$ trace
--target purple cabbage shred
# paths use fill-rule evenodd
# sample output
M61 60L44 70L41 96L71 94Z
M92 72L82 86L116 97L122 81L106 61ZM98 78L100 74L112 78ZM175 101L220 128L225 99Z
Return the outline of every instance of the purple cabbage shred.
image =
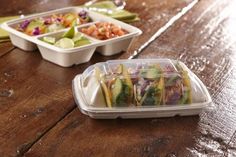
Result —
M79 18L80 16L82 19L86 19L87 17L87 12L85 10L81 10L83 11L79 12L78 16L79 14Z
M33 33L33 35L39 35L40 34L40 30L39 27L35 27L37 28L34 28Z
M45 25L49 25L51 23L51 19L50 18L46 18L48 19L45 19L44 23Z
M57 18L55 19L59 22L61 22L62 19L61 18Z
M30 21L28 20L26 20L20 24L20 28L24 30L26 27L27 29L28 24L29 26Z

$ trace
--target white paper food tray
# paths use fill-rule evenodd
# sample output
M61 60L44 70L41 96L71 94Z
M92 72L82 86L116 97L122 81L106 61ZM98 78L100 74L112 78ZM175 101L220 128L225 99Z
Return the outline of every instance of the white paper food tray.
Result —
M129 107L111 107L113 108L96 106L96 103L89 106L88 100L85 99L84 94L84 88L82 87L83 81L84 76L90 75L90 72L93 66L91 66L85 70L85 72L76 76L72 82L72 88L75 101L77 105L81 112L93 118L98 119L104 119L127 118L143 118L166 117L171 117L179 115L180 116L198 115L203 109L211 105L212 101L209 93L205 86L199 78L193 73L180 61L181 66L188 71L188 73L191 79L191 82L193 90L199 90L194 92L194 98L192 99L197 99L203 96L203 100L200 102L195 102L190 104L178 105L173 105L153 106L149 106L135 107L137 106ZM136 60L128 60L110 61L113 63L127 63L131 64L135 63L152 62L163 62L170 61L167 59L138 59ZM109 61L104 63L97 63L100 64L109 64ZM95 91L94 87L91 92Z
M9 32L9 34L12 44L21 49L28 51L32 51L37 49L37 45L44 59L45 59L61 66L66 67L70 66L74 64L78 64L83 63L89 61L91 57L95 50L104 55L108 56L116 54L126 50L130 44L133 38L141 34L143 32L137 28L125 23L103 15L96 13L85 8L75 7L67 7L69 8L64 8L46 12L32 15L17 19L6 22L1 25L2 28ZM53 14L65 13L70 12L75 12L77 13L83 10L87 11L89 16L92 20L92 24L95 22L109 22L119 26L129 32L129 33L122 36L106 40L98 40L94 38L92 43L84 47L77 47L69 50L57 48L41 41L39 39L44 36L49 36L55 33L65 32L69 28L61 30L57 32L49 33L42 34L37 36L30 36L26 34L15 29L16 25L26 20L30 20L41 17L49 16ZM91 24L89 23L85 24L81 24L77 28L89 26ZM80 60L77 56L81 56Z

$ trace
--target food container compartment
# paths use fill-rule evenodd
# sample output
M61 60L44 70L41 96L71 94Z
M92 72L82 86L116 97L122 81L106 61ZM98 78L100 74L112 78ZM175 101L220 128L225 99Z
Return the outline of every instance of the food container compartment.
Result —
M84 37L88 39L91 43L86 45L81 46L72 48L61 48L54 45L48 43L42 40L46 37L52 37L56 39L57 41L62 37L65 32L68 32L69 29L67 29L61 31L43 35L37 38L35 41L43 58L46 60L64 67L70 67L70 66L83 63L88 62L91 58L95 50L98 43L97 41L90 37L84 34L82 34Z
M211 104L211 98L205 86L196 75L189 70L182 62L168 59L137 59L135 60L116 60L98 63L87 68L83 73L76 76L73 81L73 90L74 98L81 112L93 118L109 119L120 118L140 118L163 117L170 117L178 115L183 116L199 114L202 110Z
M15 34L11 33L9 35L11 41L13 45L25 51L33 51L37 49L37 45L32 42L29 40L23 38ZM28 38L27 36L26 38Z
M34 40L36 37L37 36L41 36L44 34L41 34L33 36L26 34L16 29L20 24L24 24L24 22L28 21L32 21L36 19L44 18L45 19L54 15L65 14L70 13L74 13L78 14L80 12L84 10L88 13L88 17L90 17L90 22L96 20L96 13L92 13L92 12L84 8L76 7L66 7L68 8L64 8L46 12L23 17L23 18L14 19L4 23L1 26L2 28L9 32L11 41L15 46L26 51L32 51L36 49L37 47L35 44ZM55 30L54 31L62 30L67 28L59 28ZM69 25L65 27L70 27L70 25ZM47 28L49 30L47 26L44 30Z
M106 18L102 18L96 19L99 21L98 22L87 24L86 26L82 26L80 27L80 31L84 33L89 32L89 29L93 27L97 28L96 29L94 32L96 33L95 31L100 32L101 29L105 30L104 26L99 28L99 23L100 25L105 23L113 26L117 28L121 28L119 29L126 33L120 36L110 37L112 38L99 39L99 35L93 35L94 33L91 33L92 35L88 34L86 35L89 35L94 38L100 41L100 46L96 50L96 51L105 56L109 56L114 55L123 51L126 51L134 38L135 37L143 33L142 32L141 30L137 28L122 22L112 19L105 17ZM107 31L108 32L101 32L105 35L102 36L107 36L104 34L108 33L112 34L113 32L112 33ZM110 28L106 30L112 30L112 28ZM84 31L82 30L88 30L88 31ZM98 20L101 19L101 21Z

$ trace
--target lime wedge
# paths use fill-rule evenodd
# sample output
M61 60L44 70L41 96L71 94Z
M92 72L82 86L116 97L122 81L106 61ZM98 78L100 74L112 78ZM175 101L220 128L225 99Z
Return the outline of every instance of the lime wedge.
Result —
M82 36L81 40L77 40L75 43L75 47L77 47L90 44L91 43L87 38L83 37Z
M74 48L75 45L72 39L68 38L63 38L59 40L55 43L55 46L66 49L69 48Z
M62 38L71 38L71 40L74 36L75 32L75 27L71 27L68 31L63 34Z
M77 41L82 39L83 35L81 33L77 32L72 39L74 42L78 42Z
M48 43L51 44L55 44L56 40L54 37L43 37L43 41Z

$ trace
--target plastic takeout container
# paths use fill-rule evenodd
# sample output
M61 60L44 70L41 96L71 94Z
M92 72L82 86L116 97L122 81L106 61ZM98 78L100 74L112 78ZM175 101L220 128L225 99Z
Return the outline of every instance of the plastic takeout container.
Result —
M26 51L30 51L37 50L37 45L43 57L43 58L56 64L66 67L71 66L74 64L78 64L83 63L89 61L91 57L96 50L103 55L110 56L126 50L130 44L134 37L139 35L143 32L137 28L125 23L103 15L97 13L89 10L85 8L77 7L67 7L69 8L64 8L42 13L36 14L13 20L6 22L1 25L2 28L9 32L9 34L12 44L21 49ZM127 31L128 33L122 36L121 36L106 40L99 40L92 37L88 38L93 42L85 47L78 47L71 49L66 49L58 48L54 46L42 42L40 39L45 36L56 36L69 29L67 28L58 31L42 34L35 36L31 36L24 33L16 29L17 25L18 25L26 20L31 20L39 18L46 17L50 16L54 14L75 13L81 12L82 10L86 11L91 20L91 23L83 24L77 26L77 28L81 28L86 27L97 22L109 22L119 26L123 29Z
M203 109L210 105L212 101L208 91L205 86L196 75L189 70L185 65L185 64L179 61L166 59L137 59L135 60L114 60L95 64L87 68L83 73L78 75L74 78L72 87L75 101L82 113L88 115L93 118L104 119L127 118L140 118L163 117L170 117L178 115L183 116L199 114Z

